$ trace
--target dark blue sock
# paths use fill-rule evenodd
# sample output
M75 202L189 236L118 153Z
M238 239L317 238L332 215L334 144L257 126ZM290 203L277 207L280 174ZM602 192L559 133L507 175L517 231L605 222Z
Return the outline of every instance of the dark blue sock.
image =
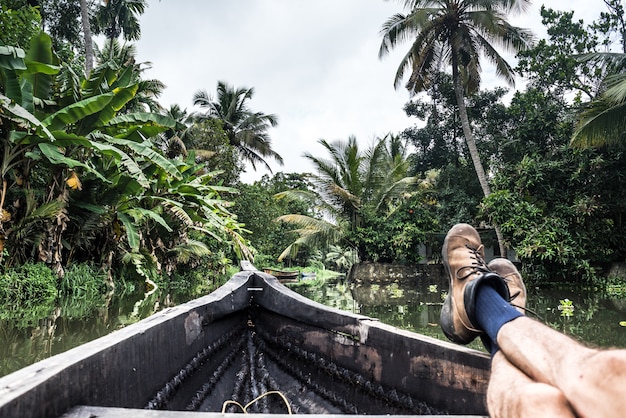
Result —
M475 314L477 324L486 334L488 341L483 338L483 343L485 343L487 349L491 351L492 357L498 349L496 340L497 334L503 325L512 320L523 315L513 307L490 285L480 285L476 291Z

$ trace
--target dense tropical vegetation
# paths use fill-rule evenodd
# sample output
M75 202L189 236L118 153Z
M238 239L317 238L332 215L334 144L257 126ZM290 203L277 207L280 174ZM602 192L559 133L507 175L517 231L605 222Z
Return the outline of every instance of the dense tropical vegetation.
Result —
M48 299L50 288L14 272L46 266L60 279L76 265L87 265L109 288L128 282L173 286L223 275L241 259L253 260L260 266L313 266L347 271L353 262L419 263L434 258L446 230L457 221L480 225L489 246L512 250L536 280L600 281L611 265L626 258L624 128L626 91L624 10L620 0L605 0L606 12L595 22L576 21L573 13L541 8L541 15L549 36L534 43L530 32L507 23L511 13L524 10L527 1L401 1L405 13L382 19L380 56L407 43L407 53L390 79L398 87L404 83L413 96L403 110L417 121L402 132L393 132L365 146L356 137L318 140L326 155L304 154L315 168L313 173L275 173L249 185L239 181L244 166L272 168L283 163L279 151L272 148L271 129L277 125L279 116L253 109L254 87L235 87L223 80L206 82L217 86L214 95L200 87L191 99L197 110L189 111L176 104L166 108L158 101L165 85L143 77L148 63L137 63L131 42L141 37L140 22L148 2L136 0L110 0L95 4L65 0L0 0L0 138L2 142L0 216L0 274L0 294L7 299L30 292ZM495 66L497 74L511 85L517 74L525 83L524 90L480 89L482 60ZM515 68L500 55L500 49L517 52ZM107 37L102 47L95 44L91 33Z
M404 1L405 7L408 11L407 15L397 14L393 16L384 24L382 29L383 39L378 55L382 57L404 40L413 39L408 53L404 56L396 73L394 84L397 88L403 80L405 71L411 70L405 87L412 93L418 93L426 90L437 80L443 64L451 66L453 83L458 113L466 143L484 196L488 197L491 191L468 118L465 102L466 94L473 94L479 89L481 78L481 56L491 62L496 67L496 75L502 78L510 85L514 85L514 73L512 68L493 46L499 44L512 51L521 51L528 47L532 39L530 33L525 29L514 27L506 21L507 15L525 9L529 4L528 0L505 1L499 0L482 1L464 0L444 2L427 0ZM501 253L506 254L498 224L494 225L498 235Z

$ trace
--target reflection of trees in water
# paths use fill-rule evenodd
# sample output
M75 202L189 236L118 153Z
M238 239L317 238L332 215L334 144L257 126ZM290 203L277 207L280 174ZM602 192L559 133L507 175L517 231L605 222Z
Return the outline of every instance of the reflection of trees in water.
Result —
M626 312L624 299L617 299L609 297L601 292L590 289L552 288L548 289L530 288L527 306L538 314L541 320L558 330L579 340L595 345L606 347L613 346L626 347L626 329L620 326L620 321L626 320ZM570 299L574 308L570 317L564 316L559 308L559 300Z
M404 329L446 340L438 325L441 308L442 297L448 289L447 284L434 286L428 282L410 283L394 282L384 283L384 279L375 284L349 284L350 294L346 293L344 287L338 288L335 283L330 283L313 291L302 288L295 289L300 293L320 303L379 319L381 322ZM601 292L585 289L538 289L530 287L528 298L528 307L539 314L542 320L559 330L569 335L593 345L626 347L626 328L619 325L621 321L626 321L626 300L609 297ZM573 302L574 312L572 318L562 317L559 308L559 301L566 298ZM471 348L482 349L481 343L477 342L470 345Z
M40 360L68 350L140 320L162 309L170 307L189 299L190 295L174 295L159 288L143 293L136 292L116 294L110 292L89 298L76 296L63 298L57 301L38 305L26 304L22 305L6 304L0 306L0 376L7 374Z

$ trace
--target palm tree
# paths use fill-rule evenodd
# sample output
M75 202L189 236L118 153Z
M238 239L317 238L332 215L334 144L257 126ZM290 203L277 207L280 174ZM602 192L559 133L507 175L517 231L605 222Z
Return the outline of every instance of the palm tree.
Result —
M571 141L571 145L581 148L608 145L623 144L626 139L626 85L626 53L596 53L583 56L582 60L594 61L612 74L603 81L603 92L586 106L579 116L579 120Z
M136 63L136 57L137 53L135 45L131 44L120 44L117 40L113 40L100 50L96 47L95 57L100 65L110 65L116 68L123 68L132 67L132 78L138 85L136 94L131 101L127 103L122 111L124 113L147 111L155 113L159 113L163 110L158 100L165 88L165 84L159 80L155 79L143 79L142 76L145 71L151 68L152 64L150 61ZM105 63L110 60L109 64Z
M178 104L172 104L169 109L165 109L162 113L171 118L177 122L177 126L167 130L159 136L160 141L159 146L169 158L175 158L179 156L187 157L189 148L193 147L195 140L193 133L192 126L194 115L188 113L186 109L182 109Z
M229 138L230 144L238 150L243 159L251 163L252 167L256 170L256 163L262 163L271 172L271 168L264 158L272 156L280 165L284 165L282 157L272 149L268 129L277 126L278 120L276 115L250 111L247 104L254 94L254 88L235 88L220 80L217 85L217 99L212 98L206 91L199 91L193 96L194 104L207 109L205 119L217 119L222 121L223 127Z
M277 198L306 199L323 214L322 219L318 219L304 215L285 215L278 218L279 221L291 223L298 226L299 238L280 255L279 260L298 251L298 246L323 247L339 243L354 248L353 244L344 241L347 235L362 226L364 210L373 210L385 217L393 208L394 202L402 198L403 194L416 182L418 178L405 176L409 165L397 157L405 152L393 152L399 150L397 137L385 136L364 152L359 149L356 138L352 136L346 141L338 141L331 143L323 139L318 141L330 155L330 159L321 158L307 152L304 156L316 167L317 174L309 175L316 191L291 190L277 194Z
M94 21L93 32L97 35L103 33L112 45L114 40L123 34L123 38L128 41L138 40L141 33L138 16L144 13L147 4L147 0L104 0L104 4L99 6L96 12ZM113 49L109 50L112 54Z
M411 71L406 87L412 93L426 91L435 80L442 64L446 64L452 66L452 78L464 136L482 189L485 196L490 195L490 189L470 125L465 104L465 95L478 91L481 79L480 55L495 65L497 75L503 78L509 85L514 85L514 73L512 68L492 45L497 44L510 51L519 51L527 48L532 38L529 31L510 25L505 19L507 14L523 10L530 4L530 0L403 0L404 8L408 10L408 14L397 14L388 19L383 25L381 32L383 38L379 51L379 58L383 57L400 42L412 41L409 51L402 59L395 76L394 87L398 88L403 79L406 69ZM500 244L501 253L506 254L499 228L496 228Z
M93 68L93 41L92 37L90 20L89 15L89 9L87 4L87 0L80 0L81 19L82 21L83 33L85 48L85 76L88 78Z

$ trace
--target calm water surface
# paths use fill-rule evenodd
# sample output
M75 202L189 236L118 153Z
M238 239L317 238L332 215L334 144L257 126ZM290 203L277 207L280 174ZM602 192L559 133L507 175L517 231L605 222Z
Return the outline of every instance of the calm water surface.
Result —
M62 301L54 306L27 308L21 311L0 310L0 377L30 364L107 334L146 317L162 309L187 301L190 297L167 294L158 291L151 294L137 293L104 297L96 304L80 300ZM341 280L318 287L294 287L295 291L318 302L344 310L377 318L383 322L401 328L445 339L438 325L439 316L447 285L439 283L420 283L408 286L397 283L366 285L356 285ZM594 345L626 347L626 327L619 326L621 321L626 321L626 299L613 299L586 291L529 289L529 308L538 313L542 320L565 333ZM566 312L559 307L566 298L571 302L574 309ZM478 349L483 348L476 342L469 346Z
M447 340L438 324L443 300L447 291L447 284L443 282L433 283L423 282L409 286L396 283L365 285L356 285L341 281L318 288L297 287L293 290L315 301L344 310L376 318L385 323L404 329ZM527 308L538 314L534 317L579 340L591 345L603 347L619 347L626 348L626 327L620 325L621 321L626 321L626 299L616 299L586 290L529 288ZM483 350L482 345L476 340L470 347Z

